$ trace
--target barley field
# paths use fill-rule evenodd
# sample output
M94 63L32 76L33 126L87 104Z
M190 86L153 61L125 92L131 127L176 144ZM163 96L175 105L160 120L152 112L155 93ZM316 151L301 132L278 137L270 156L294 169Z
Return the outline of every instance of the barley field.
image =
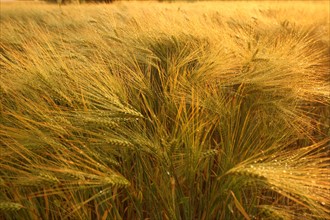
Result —
M325 220L330 218L330 64L329 1L284 1L230 2L116 2L109 4L54 5L43 3L1 3L0 28L0 219L13 220L95 220L241 220Z

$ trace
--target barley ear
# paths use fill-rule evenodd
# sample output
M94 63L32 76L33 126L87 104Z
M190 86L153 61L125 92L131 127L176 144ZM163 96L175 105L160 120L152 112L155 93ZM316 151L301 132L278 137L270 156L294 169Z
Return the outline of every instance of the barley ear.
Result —
M13 202L0 202L0 211L3 212L13 211L17 211L23 208L23 206L21 204Z

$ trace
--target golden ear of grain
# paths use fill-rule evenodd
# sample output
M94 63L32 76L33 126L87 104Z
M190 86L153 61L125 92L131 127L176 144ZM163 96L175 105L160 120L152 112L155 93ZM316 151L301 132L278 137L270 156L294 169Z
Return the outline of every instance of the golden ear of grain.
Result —
M82 172L71 169L63 168L60 173L61 174L61 178L66 181L79 180L85 181L86 180L85 176Z
M124 116L128 116L133 117L142 118L143 116L141 113L132 109L126 108L124 108L118 111L118 112L122 113Z
M60 182L58 178L50 174L46 173L40 173L39 175L42 179L43 180L47 182L52 184L56 184Z
M114 128L118 127L118 123L117 123L110 119L102 117L97 117L93 118L92 117L88 118L83 118L83 121L87 123L89 123L101 125L107 126L109 128Z
M202 158L206 158L211 157L218 154L220 152L216 149L209 149L211 150L204 151L202 154Z
M120 140L116 139L106 139L106 142L112 145L124 147L133 147L133 144L127 141Z
M230 171L228 173L245 177L247 183L250 180L258 182L259 181L268 186L270 190L287 199L295 203L299 208L308 210L314 215L321 219L328 215L330 209L324 204L329 204L328 194L329 190L328 170L329 162L325 158L327 154L325 152L323 148L328 142L328 138L320 142L310 146L287 152L278 153L273 159L269 159L262 162L256 162L258 161L234 168ZM274 203L272 213L281 213L284 215L286 210L282 209L275 209L276 205ZM309 207L315 207L313 209Z
M102 179L102 180L105 184L109 184L120 188L122 187L126 187L130 185L129 181L123 177L122 177L118 175L114 174L110 176L108 176Z
M13 211L17 211L23 208L23 206L21 204L13 202L0 202L0 211L4 212Z

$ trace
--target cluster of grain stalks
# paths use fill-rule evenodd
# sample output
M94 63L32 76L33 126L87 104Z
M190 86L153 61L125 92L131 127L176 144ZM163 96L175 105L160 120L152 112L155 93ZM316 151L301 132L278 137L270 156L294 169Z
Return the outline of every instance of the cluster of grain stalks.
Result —
M329 63L330 59L329 24L329 10L326 2L304 3L209 3L125 3L117 2L111 5L89 5L56 7L51 5L34 5L27 9L14 4L1 4L0 26L0 92L1 96L0 115L0 218L9 219L206 219L330 219L329 143L330 87Z

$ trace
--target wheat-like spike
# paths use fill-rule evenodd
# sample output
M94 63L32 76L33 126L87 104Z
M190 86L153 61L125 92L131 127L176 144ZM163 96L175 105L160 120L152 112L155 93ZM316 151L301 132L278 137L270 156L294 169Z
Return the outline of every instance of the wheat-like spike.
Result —
M110 119L113 121L119 123L134 122L139 120L139 118L137 117L131 117L127 118L121 117L114 117Z
M101 178L97 175L91 174L87 174L87 173L83 176L87 179L85 180L98 180Z
M120 165L115 159L108 157L102 159L104 159L104 160L115 166L120 166ZM101 155L99 154L94 154L98 157L101 157Z
M260 207L263 209L264 213L270 216L276 217L280 219L292 219L292 213L290 213L286 210L276 208L275 206L263 205Z
M118 188L125 187L126 187L130 185L130 182L126 179L123 177L116 174L111 174L108 176L101 176L90 174L86 174L85 176L84 174L85 180L80 180L76 182L74 182L80 186L77 187L80 187L82 189L87 186L99 186L110 185L114 187L120 187Z
M39 175L41 178L43 180L52 184L56 184L60 182L58 178L50 174L46 173L39 173Z
M266 178L260 173L256 172L252 172L252 169L245 169L247 170L242 170L238 171L234 170L230 172L230 174L238 176L243 176L250 177L252 179L259 179L266 180Z
M0 202L0 211L5 211L3 212L10 211L17 211L23 208L23 206L21 204L13 202Z
M109 156L105 158L102 158L108 162L113 165L118 166L120 165L115 159L109 157ZM88 152L97 158L100 158L102 155L99 153L91 151L92 152Z
M132 109L126 108L124 108L117 111L120 113L121 113L126 116L131 116L137 118L142 118L143 116L141 113Z
M219 152L219 151L215 149L212 149L208 150L202 153L202 159L209 157L211 157L218 154Z
M94 123L96 124L108 126L110 128L114 128L118 127L118 123L114 122L113 120L102 117L98 117L94 118L84 118L83 120L88 123Z
M133 145L133 144L127 141L120 140L116 139L106 139L106 142L113 145L125 147L132 147Z
M126 187L130 185L129 181L123 177L122 177L118 175L113 174L110 176L108 176L102 179L106 185L107 184L108 184L119 187Z
M119 163L115 160L111 158L105 158L105 160L109 162L111 164L115 165L116 166L120 166L120 163Z
M76 172L73 170L71 170L63 169L61 173L63 178L66 180L84 180L82 181L86 180L85 175L81 174L80 172Z
M30 177L22 177L17 179L17 182L14 183L16 184L23 187L37 187L41 186L48 185L51 183L54 183L54 181L49 181L49 179L47 179L41 176L34 176Z

